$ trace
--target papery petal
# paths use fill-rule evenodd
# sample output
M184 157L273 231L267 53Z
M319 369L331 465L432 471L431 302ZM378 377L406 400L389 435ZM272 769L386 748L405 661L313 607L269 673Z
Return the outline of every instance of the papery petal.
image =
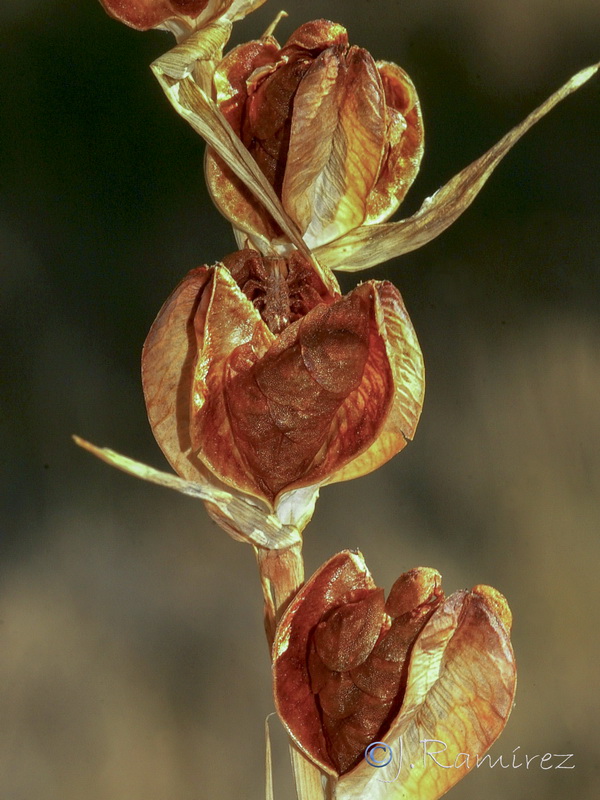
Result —
M327 479L327 484L355 478L369 473L385 463L396 454L413 438L423 405L425 382L423 356L413 327L398 290L389 282L376 283L377 319L380 333L385 344L393 375L394 389L392 406L381 431L376 439L365 451Z
M450 226L471 204L495 168L516 142L537 122L562 100L575 91L597 73L600 63L580 71L481 157L459 173L431 197L427 198L419 210L411 217L398 222L376 225L362 226L346 234L335 241L317 248L315 254L319 261L341 271L356 271L373 266L419 248L435 238Z
M253 483L247 479L244 464L234 446L223 396L224 371L233 350L251 342L265 351L273 337L257 311L242 293L225 268L210 269L201 266L189 274L163 306L147 337L142 353L142 379L150 423L158 443L176 472L191 481L206 473L206 463L212 473L222 478L222 469L213 467L220 447L222 456L227 458L227 484L241 491L252 491ZM211 404L214 427L208 432L198 420L199 412L208 400Z
M437 800L477 764L504 728L512 707L516 685L516 669L509 637L510 612L504 598L490 587L478 586L472 592L456 592L434 613L417 639L411 654L407 687L401 710L382 740L394 756L388 768L375 768L365 760L338 781L334 794L335 800L357 800L366 796L371 800L404 800L415 797L425 800Z
M166 20L171 18L184 16L190 19L198 18L208 5L209 0L99 0L109 15L126 24L139 30L147 30L158 26Z
M298 225L309 247L328 241L361 224L365 218L367 198L378 177L385 144L386 125L383 87L372 57L364 50L353 46L346 55L331 47L316 59L302 80L295 95L291 131L282 194L283 206Z
M227 164L227 160L219 156L211 149L207 149L205 159L205 177L211 196L217 207L239 230L243 230L250 237L263 237L271 241L281 236L281 230L263 205L255 202L253 194L242 179L238 177ZM280 48L272 37L239 45L228 53L217 67L214 76L216 99L222 114L241 140L245 105L248 99L247 76L267 66L275 64Z
M250 190L277 223L293 245L309 260L320 279L331 295L340 290L337 281L329 269L319 264L312 256L295 225L284 210L279 199L256 163L215 104L200 87L201 80L190 78L186 73L203 69L203 62L198 65L192 63L184 68L180 59L173 57L173 50L165 56L153 63L152 68L168 98L178 112L208 143ZM273 252L268 240L262 239L263 252ZM211 63L207 62L206 69L212 80ZM180 45L177 51L188 53L184 45Z
M100 448L74 435L75 442L80 446L107 463L131 475L204 501L207 509L215 521L235 539L239 541L249 542L258 547L273 549L285 549L302 542L301 532L309 520L319 491L314 490L311 497L305 490L302 510L303 518L299 515L292 515L294 519L301 519L301 524L291 524L265 509L252 503L251 499L231 492L221 485L208 473L205 482L187 481L178 476L160 471L117 453L107 448Z

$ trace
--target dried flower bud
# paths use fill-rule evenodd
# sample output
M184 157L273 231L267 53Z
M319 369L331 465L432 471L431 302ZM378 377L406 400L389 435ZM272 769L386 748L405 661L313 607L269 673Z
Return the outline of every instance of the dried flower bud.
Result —
M418 568L399 576L385 604L382 590L376 588L360 553L344 551L325 563L298 593L282 617L273 644L274 685L277 710L290 736L305 754L336 781L335 797L344 800L375 796L371 791L384 786L387 799L417 796L422 800L434 800L444 794L492 744L503 728L511 710L516 680L514 660L509 638L510 614L505 600L495 589L479 586L444 599L437 570ZM453 753L473 753L473 760L453 769L430 770L422 756L422 739L443 741ZM363 758L366 748L378 741L404 763L395 763L391 780Z
M143 352L143 383L149 418L157 441L179 476L192 481L209 471L224 485L276 507L294 490L353 477L371 471L397 453L414 433L422 405L423 369L421 352L398 291L390 283L368 282L344 297L327 290L310 263L296 251L285 257L266 258L249 249L227 256L220 265L193 269L165 303L148 335Z
M242 17L261 4L266 0L100 0L107 13L116 19L138 30L148 30L154 28L170 30L179 38L199 29L215 19L226 17L232 20Z
M365 49L349 45L346 30L340 25L320 19L299 27L282 48L271 35L236 47L219 64L214 76L217 105L256 161L310 248L322 245L363 224L370 224L386 220L398 207L417 173L423 149L421 114L415 90L408 76L395 64L375 61ZM272 241L282 233L239 180L218 156L209 150L206 166L207 181L216 204L233 225L249 235L261 235Z

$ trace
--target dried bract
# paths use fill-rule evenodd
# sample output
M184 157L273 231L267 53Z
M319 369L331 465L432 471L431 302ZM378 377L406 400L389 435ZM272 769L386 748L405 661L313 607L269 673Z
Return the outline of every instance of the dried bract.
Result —
M366 797L400 798L417 796L422 800L436 800L475 764L475 754L483 755L501 731L510 713L516 682L514 659L509 639L510 613L503 597L491 587L476 587L470 592L458 592L444 600L439 572L419 567L400 576L385 602L383 590L376 587L359 552L344 551L333 557L315 573L290 604L279 624L273 647L276 707L289 734L305 754L334 779L336 800ZM430 769L422 756L422 739L444 741L450 752L474 754L472 761L454 769ZM364 757L365 750L377 741L401 759L384 772Z
M422 122L416 90L405 72L392 63L376 62L366 50L349 44L344 27L321 19L298 28L282 48L271 35L236 47L218 65L214 78L217 105L271 184L289 216L310 248L322 245L363 224L372 224L387 219L398 207L418 171L423 148ZM235 227L251 236L261 235L272 241L281 236L281 231L222 160L209 150L206 166L207 181L215 203Z
M297 251L285 257L262 257L254 250L234 252L214 267L200 267L189 274L165 303L148 335L143 352L143 383L149 418L157 441L178 475L193 481L209 472L224 485L276 508L292 491L365 474L391 458L413 436L423 401L423 368L421 352L398 291L389 283L368 282L344 297L327 290L310 263Z

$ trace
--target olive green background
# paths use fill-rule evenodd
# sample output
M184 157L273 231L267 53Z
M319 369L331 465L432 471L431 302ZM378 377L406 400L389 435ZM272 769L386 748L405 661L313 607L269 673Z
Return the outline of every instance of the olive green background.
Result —
M229 228L209 203L202 176L202 141L172 112L147 66L172 44L168 33L137 33L107 18L96 0L5 0L0 8L1 160L0 211L2 402L0 617L0 800L256 800L264 796L263 721L272 708L259 588L252 553L210 523L200 503L115 472L71 444L72 432L157 466L166 466L147 425L139 378L139 354L146 333L164 298L188 270L236 249ZM424 351L428 382L423 416L414 442L387 466L367 478L324 489L305 539L307 573L343 547L361 548L377 582L389 588L399 573L418 564L439 568L447 592L488 582L506 594L512 608L519 679L516 707L494 753L573 753L574 770L480 768L450 792L458 800L592 799L598 796L598 595L600 452L599 78L552 111L507 157L468 213L427 248L342 282L349 289L360 278L392 279L402 292ZM280 25L282 41L299 23L324 15L347 25L352 41L404 66L418 86L425 120L426 152L421 172L402 210L406 214L494 142L573 73L600 58L600 8L596 0L325 0L286 4L291 18ZM279 724L272 718L277 800L293 798L287 758ZM259 35L280 6L270 3L235 29L236 42Z

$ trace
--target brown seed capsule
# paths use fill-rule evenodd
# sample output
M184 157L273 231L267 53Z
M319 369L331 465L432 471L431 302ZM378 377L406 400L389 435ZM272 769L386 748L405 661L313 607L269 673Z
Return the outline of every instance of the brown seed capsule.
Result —
M399 451L413 434L420 412L423 390L423 366L419 346L398 291L389 283L368 282L343 297L326 289L308 261L296 251L285 257L263 257L251 249L228 255L220 265L193 270L165 303L146 340L143 355L143 384L150 421L159 444L177 472L187 480L196 480L200 469L207 469L225 484L273 504L281 494L295 488L351 478L371 471Z
M361 225L384 221L396 210L417 173L423 149L422 122L416 92L408 76L394 64L375 61L365 49L349 45L346 30L340 25L320 19L299 27L281 49L272 36L235 47L220 63L214 76L217 104L277 193L287 214L299 229L310 248L322 245ZM240 230L274 240L282 233L220 158L209 151L206 164L208 185L219 209Z
M382 590L376 588L360 553L345 551L331 558L310 579L291 602L278 627L273 647L275 699L278 711L291 737L310 759L336 780L336 796L348 800L370 796L369 785L378 779L386 779L386 798L417 796L423 800L436 800L475 763L475 754L482 755L500 733L511 711L516 675L508 628L510 616L505 599L493 588L478 586L471 592L457 592L444 601L439 572L419 567L399 577L384 605ZM423 740L447 742L452 753L472 753L474 759L453 770L427 770L421 753ZM374 767L379 765L363 758L370 745L378 741L406 763L399 765L397 783Z

